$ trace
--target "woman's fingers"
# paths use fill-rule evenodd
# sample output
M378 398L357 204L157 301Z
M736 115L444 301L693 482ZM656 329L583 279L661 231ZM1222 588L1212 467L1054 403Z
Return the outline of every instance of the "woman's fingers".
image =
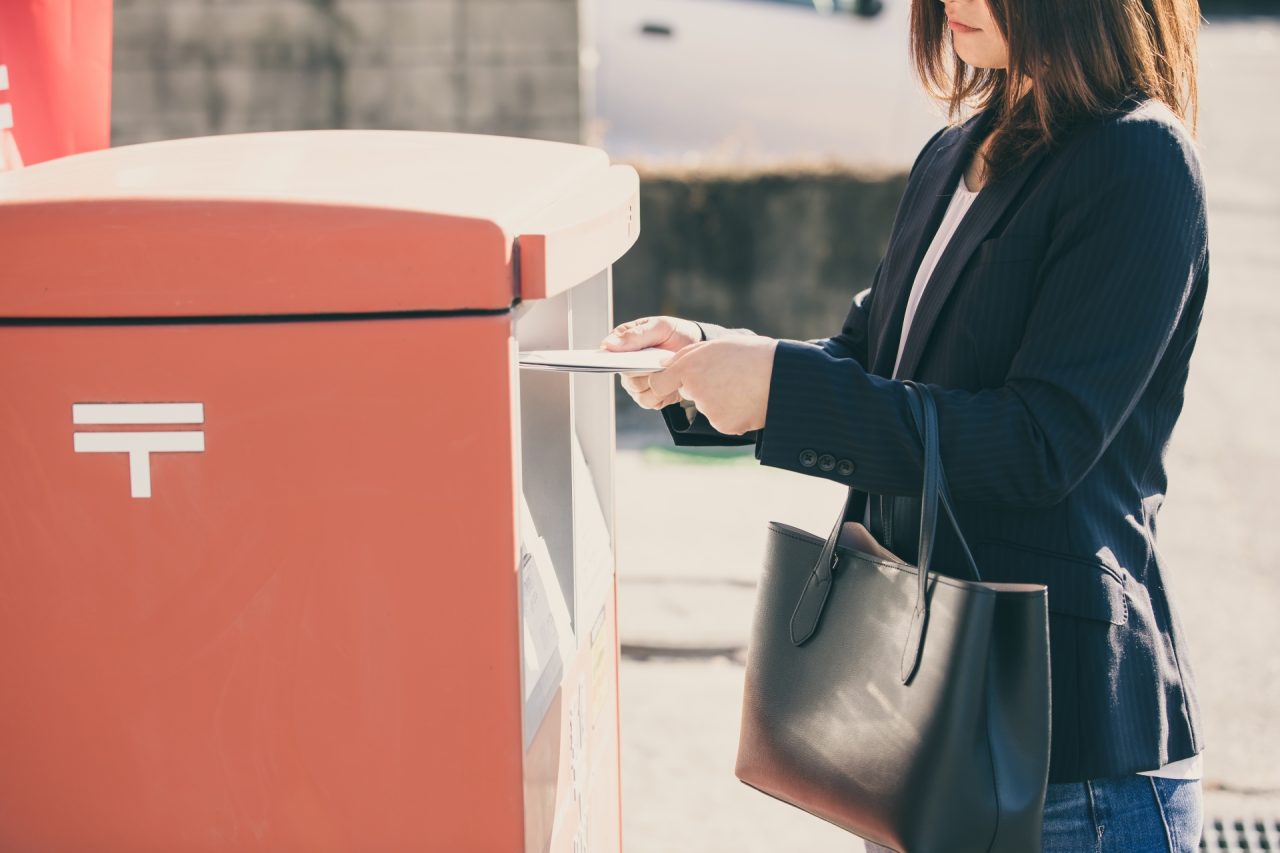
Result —
M695 321L664 315L642 317L617 325L600 343L598 349L621 352L656 347L676 352L692 344L702 341L703 331Z
M663 369L653 373L622 375L621 380L624 389L642 408L659 409L678 402L682 399L684 368L690 357L695 356L711 342L691 342L683 345L681 349L666 359ZM620 327L627 334L627 327L633 330L644 330L646 320L666 320L670 318L642 318L630 324L623 323Z
M629 394L642 408L659 409L676 402L680 399L679 394L675 392L669 392L661 393L651 387L650 377L658 374L625 375L621 377L623 387Z
M611 335L619 336L636 327L652 319L648 317L641 317L615 326L611 331Z
M664 345L672 336L674 329L672 318L649 316L618 325L601 343L600 347L607 350L623 352Z
M643 408L653 408L651 401L655 396L649 384L647 375L629 375L623 374L621 378L623 387L636 403Z
M621 382L624 389L634 396L637 393L650 389L649 374L632 375L624 373L621 377Z
M679 393L684 383L686 366L692 357L696 363L698 353L710 344L706 342L696 342L688 345L666 360L663 370L648 375L650 388L661 398L679 397Z
M669 395L664 397L650 390L641 393L636 397L637 401L643 408L652 409L660 409L677 401L679 395Z
M630 351L653 346L665 339L669 334L669 330L662 330L654 317L645 317L618 325L602 342L601 346L605 349L613 351Z

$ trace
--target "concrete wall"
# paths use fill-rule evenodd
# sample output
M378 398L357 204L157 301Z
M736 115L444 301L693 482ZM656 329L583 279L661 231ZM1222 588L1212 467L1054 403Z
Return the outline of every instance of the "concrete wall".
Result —
M115 0L115 17L112 143L116 145L173 137L248 131L323 128L388 128L491 133L578 142L584 123L578 0Z
M891 223L905 184L905 175L830 171L730 173L645 172L641 173L641 234L636 246L614 266L615 322L652 314L667 314L749 328L775 337L813 338L837 333L854 293L868 286L886 245Z

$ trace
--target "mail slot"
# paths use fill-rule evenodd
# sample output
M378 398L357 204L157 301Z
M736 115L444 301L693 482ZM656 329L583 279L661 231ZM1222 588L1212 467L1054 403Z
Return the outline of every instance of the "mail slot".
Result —
M0 175L0 658L0 850L603 851L620 849L612 379L607 376L517 370L518 351L594 346L611 327L611 266L638 236L637 173L589 147L500 137L423 132L316 131L173 140L73 156Z

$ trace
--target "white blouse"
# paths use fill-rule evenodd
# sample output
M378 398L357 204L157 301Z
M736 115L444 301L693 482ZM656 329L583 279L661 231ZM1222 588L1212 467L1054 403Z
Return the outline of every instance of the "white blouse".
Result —
M896 376L910 328L924 290L952 236L979 193L968 189L962 172L942 221L916 273L906 308L894 371Z

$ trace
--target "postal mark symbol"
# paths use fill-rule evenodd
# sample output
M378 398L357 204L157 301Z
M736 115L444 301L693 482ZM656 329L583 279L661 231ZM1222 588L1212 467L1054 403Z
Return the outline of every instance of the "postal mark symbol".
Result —
M138 430L134 431L115 430L111 431L73 432L74 451L78 453L127 453L129 457L131 496L135 498L151 498L150 454L160 452L203 452L205 448L203 430ZM204 416L203 403L73 403L73 424L105 425L203 424Z

